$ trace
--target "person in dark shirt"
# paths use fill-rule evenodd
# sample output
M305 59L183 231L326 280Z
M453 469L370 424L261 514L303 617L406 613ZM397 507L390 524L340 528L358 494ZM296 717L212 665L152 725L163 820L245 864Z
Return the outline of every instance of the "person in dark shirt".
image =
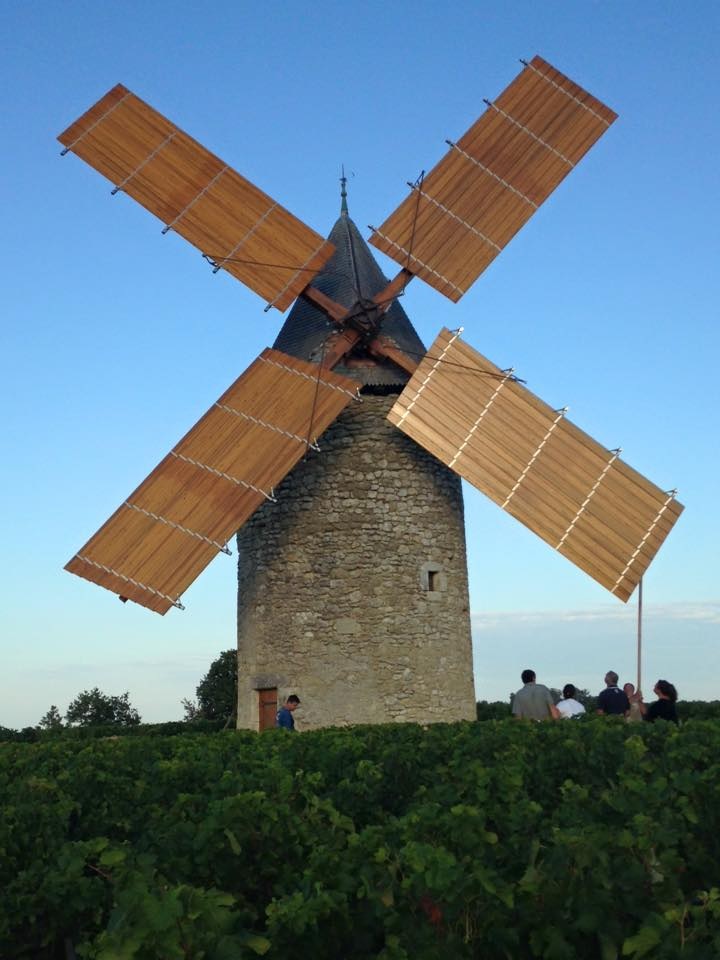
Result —
M644 715L646 721L653 722L658 719L679 723L676 709L677 691L673 684L665 680L659 680L654 687L654 692L659 700L649 705L645 706Z
M597 714L603 715L627 716L630 709L630 704L627 696L624 691L619 689L618 684L618 673L609 670L605 677L606 689L599 694L597 700Z
M292 693L286 700L284 704L277 713L276 718L276 727L293 731L295 731L295 725L293 713L300 703L299 697Z

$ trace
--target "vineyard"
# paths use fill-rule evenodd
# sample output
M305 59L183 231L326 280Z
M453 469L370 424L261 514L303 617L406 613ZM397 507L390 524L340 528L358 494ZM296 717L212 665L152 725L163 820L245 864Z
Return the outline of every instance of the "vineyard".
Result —
M37 743L5 742L0 745L0 954L3 960L229 960L299 956L314 960L435 960L443 958L582 960L624 958L711 960L720 954L720 722L710 720L636 726L591 717L586 720L532 725L508 720L423 727L412 725L334 729L305 734L216 732L178 735L47 739Z

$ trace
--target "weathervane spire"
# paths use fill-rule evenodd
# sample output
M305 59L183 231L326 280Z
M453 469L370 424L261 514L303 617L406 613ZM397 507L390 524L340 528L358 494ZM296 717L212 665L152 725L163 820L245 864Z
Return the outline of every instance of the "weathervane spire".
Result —
M341 176L340 180L341 188L341 216L348 217L347 194L346 186L347 180L344 170L344 163L341 167Z

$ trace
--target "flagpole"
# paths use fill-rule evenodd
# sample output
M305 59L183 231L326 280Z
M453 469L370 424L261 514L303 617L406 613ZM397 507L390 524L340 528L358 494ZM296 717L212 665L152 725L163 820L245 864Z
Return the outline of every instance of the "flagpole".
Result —
M637 682L636 689L641 690L642 645L642 594L643 582L641 577L638 586L638 608L637 631Z

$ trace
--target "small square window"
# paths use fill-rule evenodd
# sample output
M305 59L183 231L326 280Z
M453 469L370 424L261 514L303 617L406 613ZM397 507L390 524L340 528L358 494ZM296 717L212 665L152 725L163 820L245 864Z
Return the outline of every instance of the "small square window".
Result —
M440 563L433 562L422 565L420 572L420 582L422 590L428 593L437 594L441 594L445 592L447 588L447 578Z

